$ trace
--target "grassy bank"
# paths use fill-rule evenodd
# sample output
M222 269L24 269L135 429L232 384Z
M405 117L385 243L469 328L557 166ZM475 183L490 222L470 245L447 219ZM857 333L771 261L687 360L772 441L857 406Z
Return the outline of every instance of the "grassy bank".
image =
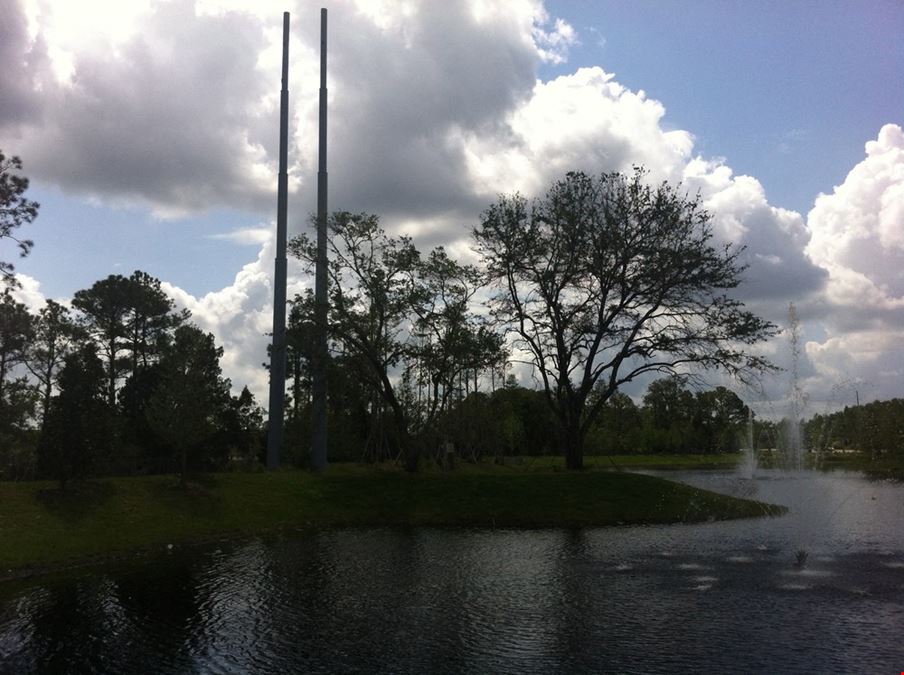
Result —
M888 453L873 457L869 452L851 452L849 453L832 453L823 455L813 460L814 465L819 468L834 469L843 469L853 471L861 471L873 478L880 479L888 479L904 481L904 456Z
M612 472L592 471L575 474L562 471L480 466L443 473L429 471L410 476L397 470L338 465L321 476L297 471L249 474L235 473L214 475L184 490L170 477L158 476L113 478L91 482L69 494L61 494L51 482L0 483L0 577L67 561L201 540L222 535L242 535L277 530L315 527L413 525L504 527L589 526L621 524L692 522L780 514L780 508L725 496L647 476Z

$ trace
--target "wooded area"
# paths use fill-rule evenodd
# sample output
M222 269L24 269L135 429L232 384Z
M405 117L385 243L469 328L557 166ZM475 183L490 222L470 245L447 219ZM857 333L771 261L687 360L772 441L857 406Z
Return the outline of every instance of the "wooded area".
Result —
M337 212L328 219L330 338L328 421L331 460L400 461L412 472L425 457L445 466L455 461L546 454L563 454L570 469L581 468L584 454L737 452L750 415L739 396L725 388L691 391L686 371L723 370L741 379L773 367L746 349L775 333L775 327L750 313L727 293L741 282L740 248L713 245L708 213L669 183L650 187L643 169L630 175L569 173L533 203L516 194L502 197L485 211L473 234L479 265L457 262L440 246L422 255L409 237L386 234L375 215ZM1 263L7 288L0 298L0 479L55 478L62 484L91 475L177 472L184 482L192 472L261 467L265 431L263 412L246 386L238 395L220 367L223 350L168 298L159 280L144 272L106 277L75 293L69 308L50 299L36 314L14 299L13 264ZM292 465L306 466L311 427L313 298L311 292L291 300L287 333L288 411L284 455ZM856 447L876 453L901 448L901 404L893 401L813 419L805 428L812 447ZM14 240L24 256L33 242L16 239L12 231L35 218L40 205L23 198L29 182L17 173L22 162L0 156L3 210L0 237ZM316 245L304 234L290 242L290 250L310 271L316 258ZM639 406L618 388L637 378L655 376ZM757 420L755 438L769 448L779 443L781 426ZM511 372L516 361L526 365L535 387L521 387Z

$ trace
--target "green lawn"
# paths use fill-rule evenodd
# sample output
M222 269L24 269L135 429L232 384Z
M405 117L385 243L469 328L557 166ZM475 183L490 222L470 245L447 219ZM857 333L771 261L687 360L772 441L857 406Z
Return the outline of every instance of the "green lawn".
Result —
M218 536L245 535L275 530L343 526L400 526L415 525L503 527L588 526L649 523L694 522L781 514L781 508L712 493L653 477L609 471L564 472L556 467L465 465L446 473L432 470L410 475L392 467L376 468L337 464L321 475L297 471L216 474L186 489L179 487L174 478L162 476L112 478L89 482L77 491L63 495L50 482L0 482L0 577L76 560L202 540Z

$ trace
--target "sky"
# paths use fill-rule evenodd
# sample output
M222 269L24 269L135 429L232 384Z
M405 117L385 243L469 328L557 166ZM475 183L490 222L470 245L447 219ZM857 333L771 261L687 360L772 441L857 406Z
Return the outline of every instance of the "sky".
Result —
M598 173L645 165L653 180L670 180L703 197L718 240L744 245L747 270L739 295L750 308L786 329L789 303L795 303L802 331L801 380L813 413L860 401L904 396L904 42L904 4L893 0L651 1L336 0L329 3L329 208L377 213L390 234L409 233L422 250L441 244L465 262L475 260L468 233L501 192L538 196L569 169ZM316 195L319 8L310 2L217 0L0 0L0 149L21 158L41 215L20 234L36 241L30 257L16 261L21 299L36 309L47 297L63 301L100 278L141 269L163 280L166 291L224 346L223 368L237 389L246 384L266 403L266 343L271 321L282 11L291 11L290 71L289 236L309 228ZM786 371L764 381L763 391L733 388L767 415L790 390ZM760 348L780 366L790 367L788 330ZM313 282L290 260L289 297ZM14 259L14 246L2 241L0 259Z

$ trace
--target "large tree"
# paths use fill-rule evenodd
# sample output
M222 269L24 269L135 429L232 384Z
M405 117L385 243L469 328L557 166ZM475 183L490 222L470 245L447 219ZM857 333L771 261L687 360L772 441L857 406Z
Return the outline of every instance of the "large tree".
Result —
M85 327L98 346L99 350L105 361L106 379L105 386L107 402L111 409L115 406L117 383L129 366L124 357L126 334L127 336L126 321L131 305L131 286L128 279L120 275L109 275L107 278L97 281L88 289L80 290L76 292L72 302L73 307L82 313Z
M21 365L25 362L27 349L33 335L33 319L24 305L14 300L7 288L0 298L0 442L7 443L25 428L34 408L33 392L21 370Z
M344 352L359 361L361 377L379 393L384 403L391 409L398 441L406 456L406 466L413 470L417 465L417 449L410 439L410 416L392 378L393 370L402 364L411 349L409 338L414 306L423 302L420 290L415 282L415 270L419 262L419 253L407 237L390 238L380 227L377 215L337 212L329 218L327 244L330 261L328 268L330 299L329 329L332 335ZM304 234L290 242L290 251L311 269L316 261L316 245Z
M726 292L738 286L745 266L740 262L740 247L714 245L710 217L696 198L691 198L669 183L651 186L644 170L636 169L633 174L609 173L594 177L575 171L552 185L545 197L531 202L519 195L503 196L484 213L473 235L496 291L491 304L493 316L515 335L516 346L528 354L558 421L561 450L570 469L582 468L584 437L605 402L624 384L647 372L676 373L687 367L722 369L739 376L769 367L767 361L746 349L769 336L774 327L751 313ZM598 394L589 400L595 386Z
M189 311L176 312L174 302L162 289L160 280L140 270L136 270L128 279L129 293L128 314L126 318L126 346L130 354L132 376L141 368L147 368L159 355L163 346L176 328L189 318Z
M67 355L75 348L78 341L83 337L83 333L71 316L69 309L48 298L45 305L34 318L32 338L29 342L26 357L26 366L37 381L37 386L42 405L42 419L46 421L54 388L61 368Z
M30 251L33 245L31 240L19 238L13 234L14 230L33 221L37 216L39 204L26 198L24 194L28 187L29 179L16 173L22 169L22 162L18 156L7 157L0 150L0 240L8 239L14 242L19 250L20 257L25 257ZM0 260L0 275L6 284L15 284L14 264Z
M59 480L62 489L66 489L70 480L86 478L103 459L111 447L111 411L106 401L104 369L93 343L87 343L66 355L59 379L60 393L50 407L42 432L38 450L43 472Z
M496 366L502 352L502 336L480 320L472 311L472 299L481 286L481 275L474 267L462 264L450 258L442 247L438 247L429 254L418 267L418 281L423 291L423 301L412 308L418 318L414 323L414 332L418 342L413 365L417 367L420 378L429 388L425 403L420 408L421 426L430 427L447 409L454 394L462 395L460 381L472 374Z
M0 297L0 400L2 400L6 388L10 380L16 378L15 371L16 367L25 362L27 346L31 342L33 334L33 319L25 306L14 299L7 289Z
M330 333L348 363L356 363L360 378L382 398L382 403L390 410L396 438L405 456L406 469L416 471L420 450L416 437L423 427L432 423L447 400L455 379L465 368L476 368L498 359L493 351L500 344L469 313L468 305L478 281L475 271L450 259L441 248L432 250L424 259L408 237L386 235L375 215L337 212L329 219L327 243L330 260ZM316 246L304 234L290 242L291 251L311 269L316 259ZM430 385L431 395L427 407L419 406L409 387L416 369Z
M179 463L181 483L186 484L193 460L200 460L197 454L203 443L213 435L220 425L223 412L229 403L229 380L223 379L219 361L224 351L216 345L213 335L202 331L195 326L187 324L178 328L171 343L165 347L159 366L159 381L145 408L145 414L152 430L170 447Z
M90 288L76 292L72 305L82 313L85 326L97 343L106 363L108 404L115 406L118 381L127 375L134 377L141 368L146 368L158 357L163 346L176 328L188 318L188 312L175 312L173 301L164 293L159 280L141 271L135 271L130 277L111 275L94 283Z

